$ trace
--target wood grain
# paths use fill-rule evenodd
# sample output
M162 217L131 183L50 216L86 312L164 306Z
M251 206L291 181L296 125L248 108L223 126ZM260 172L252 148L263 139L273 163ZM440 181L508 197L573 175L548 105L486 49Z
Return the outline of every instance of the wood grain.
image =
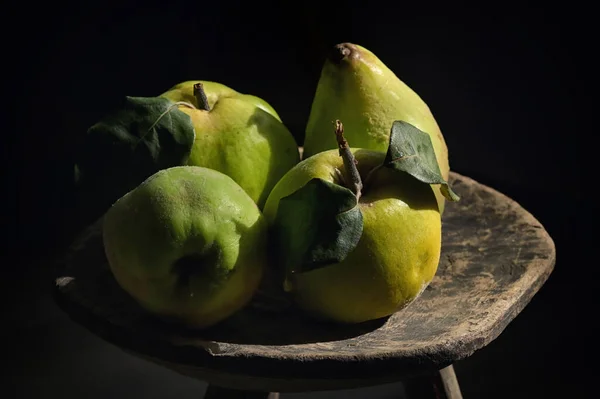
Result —
M452 188L463 198L457 203L448 203L443 218L443 244L442 257L436 277L419 298L406 308L385 319L353 326L340 326L314 321L283 302L275 302L263 295L257 295L252 304L219 326L206 331L194 332L158 321L143 311L115 282L106 263L101 240L101 221L89 228L73 246L64 261L64 269L56 280L55 298L61 307L71 318L99 336L129 352L184 374L205 380L218 386L279 392L347 388L397 381L405 377L438 370L470 355L496 338L527 304L550 275L555 263L554 243L541 224L521 206L506 196L467 177L451 173Z

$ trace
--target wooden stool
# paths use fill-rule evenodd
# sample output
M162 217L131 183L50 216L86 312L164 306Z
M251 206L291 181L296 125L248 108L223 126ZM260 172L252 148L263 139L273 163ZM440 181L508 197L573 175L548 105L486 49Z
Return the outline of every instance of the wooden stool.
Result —
M429 395L433 397L462 398L452 364L471 355L497 337L526 305L545 282L553 269L555 261L554 243L541 224L523 208L506 196L467 177L452 172L451 183L462 198L460 202L448 203L443 218L443 241L442 256L436 277L422 295L408 307L385 319L348 327L319 323L292 309L266 309L260 295L246 308L218 326L202 332L183 331L155 320L143 311L116 283L108 267L103 250L100 222L89 228L73 245L63 263L64 268L56 280L55 298L60 307L74 320L98 336L130 353L161 365L182 374L207 381L210 385L204 398L277 398L278 393L356 388L404 380L409 394Z

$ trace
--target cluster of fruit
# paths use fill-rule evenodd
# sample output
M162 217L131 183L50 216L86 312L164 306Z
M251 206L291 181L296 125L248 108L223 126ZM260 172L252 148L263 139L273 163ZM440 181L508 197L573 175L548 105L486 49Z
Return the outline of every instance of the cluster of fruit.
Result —
M162 318L175 320L193 328L206 328L222 321L249 304L268 269L281 271L280 287L298 307L317 317L344 323L357 323L391 315L418 297L435 275L441 252L441 216L446 200L459 200L447 184L449 169L446 145L435 120L425 102L366 48L348 43L336 45L324 65L311 109L303 145L300 149L274 109L260 98L239 93L223 85L205 81L184 81L156 98L129 97L121 110L88 129L86 155L77 166L80 179L91 181L116 197L103 217L103 241L109 266L118 284L144 308ZM111 156L108 160L93 157L104 147Z

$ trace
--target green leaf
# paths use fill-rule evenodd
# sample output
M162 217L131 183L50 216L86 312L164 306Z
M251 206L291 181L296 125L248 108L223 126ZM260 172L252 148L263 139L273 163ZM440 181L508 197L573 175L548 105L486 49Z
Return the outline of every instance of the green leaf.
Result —
M195 131L190 117L178 109L177 104L166 98L154 97L127 97L119 108L89 128L78 151L75 169L75 180L80 192L82 204L85 213L92 213L91 219L100 216L112 203L155 173L162 169L186 164L195 138Z
M355 248L359 241L363 230L363 217L358 205L357 197L347 188L318 178L314 178L292 194L280 200L274 224L274 234L278 242L279 259L285 266L288 273L298 273L305 272L343 261L348 254Z
M394 121L391 130L388 150L384 161L384 165L393 169L405 172L425 183L430 184L440 184L442 193L447 200L452 201L457 201L461 198L455 193L454 193L442 176L436 157L431 139L427 133L423 132L411 124L403 121Z

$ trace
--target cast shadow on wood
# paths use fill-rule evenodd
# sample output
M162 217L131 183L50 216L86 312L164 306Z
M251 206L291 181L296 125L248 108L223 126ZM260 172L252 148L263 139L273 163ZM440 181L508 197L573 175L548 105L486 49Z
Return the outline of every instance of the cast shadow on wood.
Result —
M147 322L154 327L181 337L195 338L203 340L244 345L290 345L320 343L339 341L357 337L376 330L384 325L387 321L388 317L358 324L344 325L316 319L304 313L292 305L283 310L265 310L257 299L235 314L217 325L203 330L195 331L169 323L158 320L150 315L146 315Z

